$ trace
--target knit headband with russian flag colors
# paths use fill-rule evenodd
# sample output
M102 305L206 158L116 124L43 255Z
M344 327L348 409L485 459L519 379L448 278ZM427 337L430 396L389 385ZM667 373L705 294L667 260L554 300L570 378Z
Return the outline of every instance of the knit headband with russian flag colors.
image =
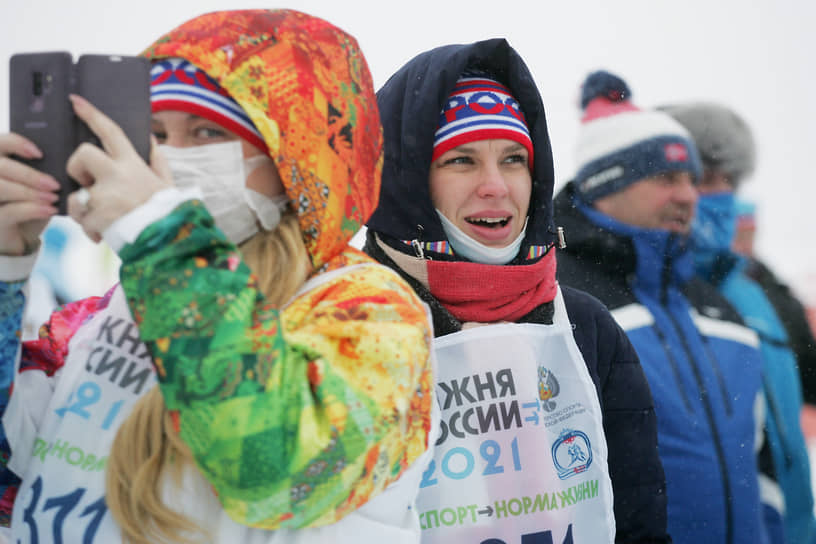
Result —
M168 58L155 63L151 70L151 103L153 112L168 110L183 111L209 120L234 133L263 151L267 151L267 146L262 136L245 112L231 96L202 70L182 58Z
M447 99L439 117L438 127L435 133L432 162L451 149L467 143L488 139L508 139L519 143L527 149L530 169L532 170L534 153L530 133L518 102L506 86L483 74L465 73L458 81Z
M577 171L574 180L578 193L585 202L590 203L597 199L619 191L640 180L677 171L690 173L696 184L702 173L702 164L697 150L688 131L679 123L663 112L638 109L630 100L632 92L622 78L605 71L597 71L588 75L582 86L581 106L584 112L576 148Z

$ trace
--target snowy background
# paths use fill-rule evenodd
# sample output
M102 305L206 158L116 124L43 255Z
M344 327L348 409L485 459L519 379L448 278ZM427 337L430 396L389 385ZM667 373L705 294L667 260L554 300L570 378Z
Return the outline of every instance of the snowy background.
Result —
M292 7L327 19L356 36L366 56L378 88L401 64L419 52L438 45L504 36L524 57L537 80L547 109L559 184L566 182L573 170L573 145L578 127L577 90L587 72L603 67L624 76L633 91L635 102L643 107L687 99L712 99L732 105L751 123L759 145L758 170L741 193L758 201L758 253L809 302L816 305L816 248L812 213L816 184L811 172L811 160L816 152L816 102L812 98L816 85L812 56L816 48L816 2L805 0L717 0L664 1L660 0L592 0L516 2L456 2L417 0L394 2L300 0L290 4L256 3L238 4L233 0L141 0L124 3L107 0L32 0L24 1L0 0L0 58L5 63L13 53L23 51L68 50L74 53L136 53L161 34L192 16L208 11L241 7ZM0 69L0 104L8 104L7 68ZM92 274L81 274L94 292L106 287ZM6 106L0 108L0 131L9 126Z
M641 108L677 101L699 99L720 101L737 109L753 127L759 150L758 169L740 193L758 202L758 252L810 305L816 307L816 252L813 204L816 192L811 160L816 154L816 72L812 58L816 48L816 3L811 0L613 0L454 2L443 0L406 0L399 2L360 0L302 0L290 3L238 3L233 0L138 0L125 3L108 0L0 0L0 59L5 64L14 52L64 50L74 53L106 53L135 54L163 33L195 15L219 9L289 7L325 18L355 36L368 60L377 89L406 61L423 50L449 43L465 43L492 37L505 37L522 54L537 80L548 114L558 185L565 183L573 172L573 147L578 127L578 89L586 74L601 67L624 76ZM73 257L68 267L57 269L78 296L103 293L116 279L116 260L110 251L73 236L69 240ZM8 103L7 68L0 69L0 104ZM0 106L0 132L8 128L8 108ZM816 462L816 424L810 430L812 459ZM69 232L77 232L70 220L61 220Z

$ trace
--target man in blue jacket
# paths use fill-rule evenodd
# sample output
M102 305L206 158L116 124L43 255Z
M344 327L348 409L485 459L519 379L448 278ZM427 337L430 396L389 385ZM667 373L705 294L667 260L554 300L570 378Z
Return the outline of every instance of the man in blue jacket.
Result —
M630 90L621 79L607 72L590 73L582 88L583 122L577 148L577 175L554 199L556 224L566 228L567 248L559 254L559 282L589 292L605 302L635 347L652 390L658 422L658 449L666 472L668 507L668 530L676 543L738 544L769 541L761 505L754 409L761 406L761 364L757 335L743 325L737 313L713 287L695 278L687 240L698 196L695 185L703 175L700 159L686 129L665 113L641 110L630 102Z
M696 272L705 280L715 285L739 312L746 323L758 334L763 358L763 388L766 404L765 430L776 472L784 497L780 507L783 511L786 542L808 544L816 540L816 520L814 516L808 453L800 425L800 414L802 407L802 390L795 357L786 329L760 285L748 277L746 271L749 261L731 250L735 233L737 208L734 194L741 183L753 170L755 147L750 129L745 121L732 110L718 104L698 102L672 105L661 108L684 126L690 133L701 156L704 168L702 179L698 185L699 198L692 228L693 249Z

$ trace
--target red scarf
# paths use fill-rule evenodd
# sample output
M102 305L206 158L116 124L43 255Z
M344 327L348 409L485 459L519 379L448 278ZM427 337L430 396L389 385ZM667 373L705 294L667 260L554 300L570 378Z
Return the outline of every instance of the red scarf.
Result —
M473 322L490 323L502 321L514 322L540 305L553 300L557 292L555 248L552 248L543 258L533 265L500 266L466 262L424 261L427 267L429 291L454 316L462 322Z

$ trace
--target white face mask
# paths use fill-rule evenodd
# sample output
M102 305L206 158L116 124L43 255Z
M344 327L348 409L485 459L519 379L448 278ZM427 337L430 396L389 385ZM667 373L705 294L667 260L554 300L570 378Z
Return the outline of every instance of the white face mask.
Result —
M460 229L437 209L435 209L442 223L443 229L455 254L462 256L476 263L494 265L502 265L508 263L517 255L526 232L527 221L516 239L507 246L500 248L489 247L472 238Z
M249 174L257 168L271 159L266 154L244 159L240 141L232 141L185 148L179 148L163 145L159 147L169 165L175 185L180 189L196 187L201 190L204 204L213 217L216 224L234 244L239 244L260 231L259 226L266 230L273 230L278 224L288 202L285 193L271 198L245 187Z

